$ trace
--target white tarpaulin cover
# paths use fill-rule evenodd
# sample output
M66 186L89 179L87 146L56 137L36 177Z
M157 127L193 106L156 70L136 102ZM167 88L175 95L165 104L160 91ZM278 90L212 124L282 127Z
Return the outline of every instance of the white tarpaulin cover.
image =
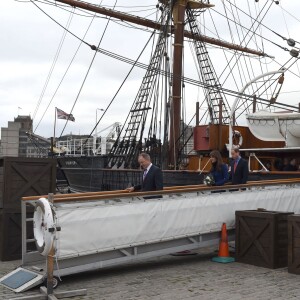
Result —
M277 186L263 189L220 193L203 194L189 193L174 197L165 196L161 199L142 200L129 203L120 203L103 205L88 205L83 203L61 204L57 206L56 213L61 230L58 234L57 251L58 258L72 257L131 246L194 235L195 234L220 231L222 223L226 223L228 228L234 227L236 210L245 210L263 208L268 210L300 213L300 186Z

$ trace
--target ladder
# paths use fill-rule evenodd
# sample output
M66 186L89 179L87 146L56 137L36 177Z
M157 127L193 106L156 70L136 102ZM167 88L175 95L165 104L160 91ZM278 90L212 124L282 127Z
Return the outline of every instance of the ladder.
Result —
M159 75L162 61L165 51L165 45L166 33L164 29L160 34L155 49L143 80L134 102L130 111L130 116L123 137L113 145L108 163L111 168L112 166L128 168L133 167L131 164L135 159L138 153L142 148L142 140L148 111L151 110L150 104L154 89L155 84Z
M208 111L212 124L218 124L220 117L220 101L222 101L222 124L229 124L229 112L227 106L227 101L221 89L221 85L219 82L218 78L211 61L205 44L203 41L194 39L193 41L199 66L202 81L207 85L205 95L206 101L208 105ZM187 14L189 26L193 36L201 36L199 28L196 21L196 17L191 8L187 8L186 12Z

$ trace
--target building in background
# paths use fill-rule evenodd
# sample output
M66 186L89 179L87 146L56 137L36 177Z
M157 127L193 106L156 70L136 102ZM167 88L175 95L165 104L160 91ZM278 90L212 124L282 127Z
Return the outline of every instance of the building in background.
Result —
M15 157L47 157L51 156L51 138L45 138L34 133L32 133L33 121L30 116L22 116L18 115L13 121L9 121L7 127L1 127L0 153L0 157L6 156ZM101 137L95 140L94 136L89 139L89 135L75 135L71 133L57 139L53 148L53 155L75 155L79 156L86 155L92 155L95 153L96 141L100 145Z
M79 156L94 155L105 155L109 153L120 132L121 124L122 123L116 122L98 132L102 135L97 136L96 133L94 136L86 135L75 135L71 133L55 139L55 144L53 148L53 152L51 152L51 138L45 138L34 133L32 133L33 121L31 117L18 115L13 121L9 121L7 127L1 127L0 153L0 157L6 156L15 157L48 157L52 155L62 156L63 155ZM189 155L193 154L193 127L181 122L183 135L181 136L182 152L183 150L181 164L183 165L188 164L189 159Z
M2 127L1 130L1 141L2 155L5 156L9 156L18 157L19 155L19 142L21 126L23 124L19 123L21 122L9 121L7 127Z
M0 154L1 156L20 157L43 157L49 154L48 153L42 152L29 138L27 133L31 131L33 122L32 118L29 116L22 116L18 115L17 118L14 118L14 121L9 121L7 127L1 127L1 137ZM42 140L44 141L39 141L39 144L42 143L44 147L49 149L50 141L46 139Z

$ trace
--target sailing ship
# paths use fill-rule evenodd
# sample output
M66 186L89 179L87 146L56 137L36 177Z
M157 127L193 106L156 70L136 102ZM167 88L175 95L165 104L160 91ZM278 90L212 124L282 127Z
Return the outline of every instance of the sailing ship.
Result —
M137 164L137 156L142 151L150 153L154 163L163 167L166 185L182 185L202 182L199 170L205 170L211 149L218 149L226 157L233 146L239 147L246 157L253 158L249 163L251 169L264 168L265 172L252 172L252 178L299 177L299 172L266 171L265 159L271 160L271 168L276 168L275 160L289 157L297 157L300 149L300 114L296 106L283 104L277 100L285 75L297 59L299 52L295 47L290 52L292 58L275 70L254 76L250 71L251 80L242 84L242 88L230 89L221 81L213 66L206 43L234 49L234 56L242 56L241 61L248 60L242 53L265 57L266 53L239 45L232 45L220 40L209 39L201 33L197 19L213 7L208 1L178 0L173 1L161 0L158 6L161 16L159 23L74 0L55 0L56 4L60 2L156 29L157 33L149 66L122 56L126 62L146 69L141 86L133 103L126 122L118 130L111 149L108 154L97 155L97 151L89 155L75 154L58 158L72 189L82 191L121 189L139 179L141 173ZM218 244L221 224L228 224L230 240L234 240L235 212L241 210L253 210L263 206L266 210L299 213L299 179L287 180L282 179L251 183L237 186L207 187L203 186L173 187L160 192L162 198L145 201L144 196L155 195L157 191L143 193L137 192L129 195L123 191L90 193L67 195L48 195L52 203L42 196L22 197L22 266L0 279L1 284L17 292L27 289L41 283L45 277L44 255L48 257L48 279L48 285L55 276L63 276L156 256ZM183 74L183 55L184 37L191 39L200 78L195 84L204 88L202 102L207 106L204 115L199 114L201 103L196 104L195 123L191 132L182 112L185 85L194 81ZM28 224L33 221L37 251L31 251L27 244L34 240L27 235ZM237 59L230 65L229 60L225 62L230 66L228 74L232 74L235 65L241 66ZM193 135L193 153L187 153L187 143ZM21 273L25 276L18 286L11 284ZM95 45L90 45L92 50L111 55ZM158 102L159 91L163 91L162 103ZM234 98L231 107L227 98L230 94ZM248 125L241 126L240 120L244 117ZM172 57L168 55L167 48L172 48ZM296 43L289 39L288 43L294 47ZM272 90L267 98L263 92ZM34 210L33 218L26 215ZM260 213L265 214L264 209L259 208ZM241 194L237 188L245 189ZM151 121L147 128L146 119ZM185 31L185 26L189 26L189 30ZM28 280L28 271L32 280Z
M118 133L108 154L60 156L58 160L72 191L92 191L122 189L140 181L140 172L137 159L139 153L146 152L150 154L153 162L164 170L164 186L195 184L203 183L203 171L209 171L208 159L210 151L217 148L226 158L232 145L239 147L249 159L249 164L251 171L250 180L290 177L299 177L299 172L281 172L277 166L279 161L286 157L297 157L300 149L298 126L300 118L298 106L282 103L278 99L285 77L291 76L291 69L298 59L299 51L294 40L290 38L284 38L290 48L287 48L269 40L273 47L278 46L285 54L281 56L284 62L279 62L265 51L262 29L273 30L263 24L264 17L272 6L278 4L275 0L268 6L259 7L257 1L250 4L256 9L256 17L246 12L234 2L230 1L214 4L209 1L185 0L160 0L156 6L159 16L156 20L133 15L103 6L74 0L56 0L56 6L60 4L105 16L109 19L120 20L125 23L153 30L146 46L152 41L153 47L149 64L142 63L139 59L143 52L134 60L85 42L94 51L132 65L127 77L133 68L141 68L145 71L142 81L127 117ZM206 35L205 18L215 9L215 5L224 9L223 17L228 22L229 34L236 37L230 42L218 35L212 38ZM198 75L198 80L186 76L184 64L186 60L192 61ZM198 99L194 103L185 97L187 86L197 87ZM190 121L186 117L185 110L187 106L195 111ZM239 17L242 13L250 24L244 25ZM277 68L270 72L267 65L272 62ZM217 69L213 62L214 58L222 66ZM265 165L267 161L271 161L271 167L268 171ZM188 46L193 54L186 57ZM222 53L223 61L219 59L218 51ZM293 129L283 129L292 123ZM187 146L192 141L192 152ZM278 36L282 37L279 33L272 31ZM260 44L258 37L263 40ZM211 18L212 25L216 26Z

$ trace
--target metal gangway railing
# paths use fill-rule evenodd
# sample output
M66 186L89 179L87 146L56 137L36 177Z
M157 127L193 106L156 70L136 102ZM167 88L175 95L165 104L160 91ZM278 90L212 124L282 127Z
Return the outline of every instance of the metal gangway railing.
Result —
M54 276L58 277L91 270L99 269L172 253L180 251L218 245L222 223L227 223L229 241L233 241L235 237L235 211L263 208L267 210L300 212L300 178L290 179L271 180L251 182L241 185L208 186L202 185L167 187L160 191L142 192L134 192L130 193L126 190L69 194L62 194L26 197L22 197L22 268L29 272L38 274L40 281L45 275L45 258L35 246L38 238L30 236L33 227L37 230L34 220L37 209L42 213L40 202L49 203L53 212L55 226L46 231L49 236L50 229L55 236L54 241L55 252L54 256L56 263L54 267ZM27 283L27 288L37 284ZM58 228L62 230L56 232Z
M81 156L86 155L94 155L94 148L95 148L94 144L95 142L93 137L88 139L84 138L76 138L68 139L64 141L57 141L56 146L60 151L62 153L64 153L64 155Z

